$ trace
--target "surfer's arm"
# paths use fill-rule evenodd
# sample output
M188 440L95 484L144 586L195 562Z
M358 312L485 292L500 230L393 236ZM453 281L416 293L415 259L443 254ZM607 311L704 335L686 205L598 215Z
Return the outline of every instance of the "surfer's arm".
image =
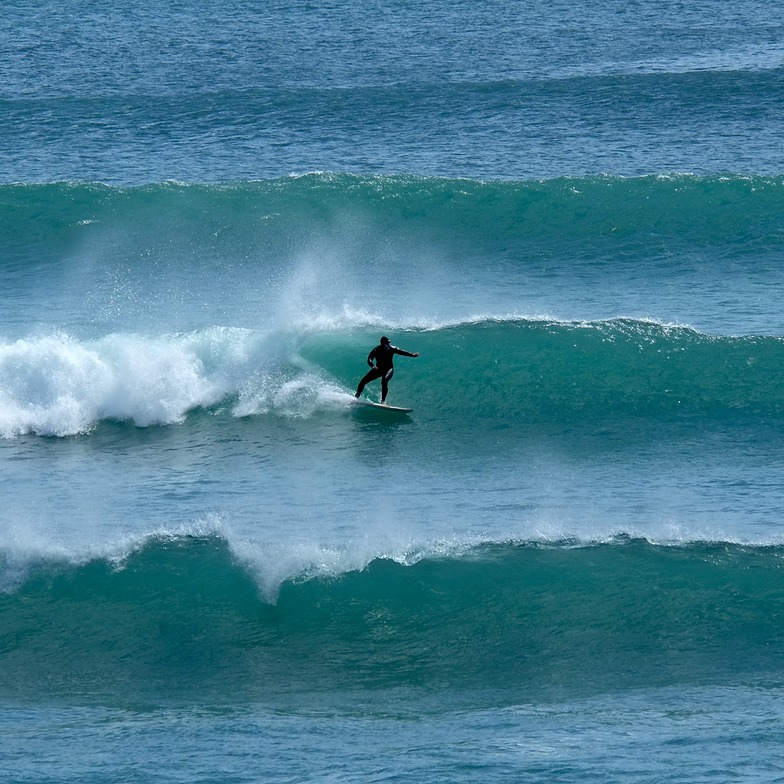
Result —
M394 353L404 356L411 357L416 357L420 356L418 352L412 353L404 350L397 347L393 347Z
M375 368L374 360L376 352L376 348L372 349L367 358L367 363L371 368Z

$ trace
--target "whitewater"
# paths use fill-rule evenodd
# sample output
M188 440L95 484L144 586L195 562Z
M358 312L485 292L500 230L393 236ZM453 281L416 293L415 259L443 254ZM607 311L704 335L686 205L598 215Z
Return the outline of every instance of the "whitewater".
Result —
M173 6L68 2L38 7L12 0L0 33L0 640L0 776L10 784L85 782L589 782L771 782L782 778L784 466L784 159L780 142L784 31L775 4L541 2L264 4L232 0L215 9L198 0ZM388 402L414 409L407 416L354 406L353 393L382 334L417 357L397 356Z

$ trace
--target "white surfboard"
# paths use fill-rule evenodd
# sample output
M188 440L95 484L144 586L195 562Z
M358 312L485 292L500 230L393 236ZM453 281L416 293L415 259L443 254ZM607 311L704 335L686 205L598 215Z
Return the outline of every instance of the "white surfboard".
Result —
M369 407L383 411L402 413L409 413L414 410L411 408L392 406L385 403L378 403L362 398L354 398L355 404L363 406Z

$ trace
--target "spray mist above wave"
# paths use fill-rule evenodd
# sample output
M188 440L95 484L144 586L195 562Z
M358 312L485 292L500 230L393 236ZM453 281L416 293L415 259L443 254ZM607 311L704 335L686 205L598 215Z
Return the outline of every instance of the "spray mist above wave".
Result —
M608 318L622 313L690 323L715 332L783 331L778 301L768 294L780 281L782 182L781 177L700 177L680 175L631 178L599 177L487 181L433 177L314 174L213 186L164 183L128 188L83 184L0 186L0 257L8 293L4 333L22 336L33 325L94 337L114 332L186 332L220 324L267 329L296 328L346 310L381 314L389 325L460 322L475 314L545 314L574 319Z

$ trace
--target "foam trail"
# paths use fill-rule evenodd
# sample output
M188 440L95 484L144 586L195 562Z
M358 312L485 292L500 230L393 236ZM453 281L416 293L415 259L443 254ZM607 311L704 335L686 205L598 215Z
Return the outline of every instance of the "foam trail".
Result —
M62 436L85 432L104 419L127 420L141 426L181 422L189 411L197 407L214 405L249 381L263 356L264 340L250 331L216 328L187 335L171 335L152 338L127 334L113 334L97 340L82 342L63 334L25 339L0 345L0 435L7 438L26 433Z

